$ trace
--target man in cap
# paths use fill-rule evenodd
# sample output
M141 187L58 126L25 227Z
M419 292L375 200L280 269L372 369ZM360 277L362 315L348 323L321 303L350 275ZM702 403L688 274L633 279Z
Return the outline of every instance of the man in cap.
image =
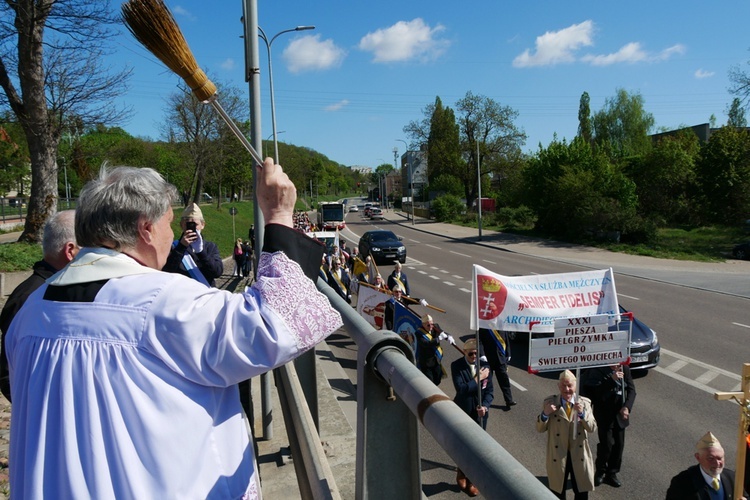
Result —
M673 477L666 495L666 500L689 500L694 499L698 500L721 499L731 500L733 496L734 484L734 472L724 467L725 461L725 453L723 447L716 437L709 431L697 442L694 456L699 463L690 467Z
M589 442L589 433L595 432L597 427L590 400L576 394L576 377L569 369L560 374L558 385L559 393L545 398L541 414L537 416L536 427L538 432L547 432L546 470L548 475L549 487L561 499L566 499L567 480L570 475L576 500L588 499L588 492L594 490L594 464Z
M419 368L435 385L439 385L444 375L444 370L441 363L443 355L443 352L440 346L440 340L447 340L450 344L455 345L455 341L452 336L441 330L439 326L434 324L432 316L426 314L422 319L422 326L417 332L417 363Z
M191 203L182 213L180 225L183 232L180 238L174 242L163 271L180 274L191 277L208 286L214 287L216 278L223 274L223 264L219 250L215 243L203 239L201 233L205 226L205 221L200 207L195 203Z
M487 424L489 409L494 397L491 372L487 362L481 362L478 373L476 364L478 352L476 339L471 338L463 344L464 356L451 364L451 374L456 394L454 401L460 408L485 429ZM457 485L470 496L473 497L479 494L478 490L459 468L457 471ZM481 386L481 399L478 391Z

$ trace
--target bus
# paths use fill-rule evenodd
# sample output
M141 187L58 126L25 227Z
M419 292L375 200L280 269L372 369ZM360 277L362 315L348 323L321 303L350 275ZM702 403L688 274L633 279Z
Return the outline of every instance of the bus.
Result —
M331 202L320 202L319 205L317 214L318 220L317 225L320 230L340 230L345 228L345 206L343 203Z

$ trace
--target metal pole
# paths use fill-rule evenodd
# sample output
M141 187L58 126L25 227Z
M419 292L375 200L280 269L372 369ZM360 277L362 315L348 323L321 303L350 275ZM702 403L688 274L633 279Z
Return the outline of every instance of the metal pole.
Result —
M481 203L482 199L481 190L481 173L480 166L479 147L479 143L477 140L477 165L478 187L478 204L477 202L478 210L478 240L481 241L482 239L482 212Z
M403 142L405 145L405 153L407 161L407 167L408 171L407 175L408 195L411 205L411 217L412 225L415 225L414 212L413 182L412 176L411 163L411 158L409 154L407 141L402 140L398 139L395 141ZM410 216L407 210L407 218Z
M269 40L262 28L259 25L257 28L259 37L265 42L267 50L269 79L269 89L271 109L272 125L274 144L275 162L279 164L278 143L276 121L274 90L273 80L271 47L275 39L282 34L297 31L310 30L315 29L315 26L300 26L290 29L284 30L276 34Z
M261 120L260 80L259 57L257 0L243 0L243 10L245 53L245 69L246 80L249 84L250 102L251 139L256 151L262 149ZM255 239L254 246L254 273L257 273L258 263L261 250L263 246L265 224L263 215L259 207L257 193L258 183L257 168L252 168ZM271 439L273 436L271 391L269 377L261 377L261 405L264 439Z

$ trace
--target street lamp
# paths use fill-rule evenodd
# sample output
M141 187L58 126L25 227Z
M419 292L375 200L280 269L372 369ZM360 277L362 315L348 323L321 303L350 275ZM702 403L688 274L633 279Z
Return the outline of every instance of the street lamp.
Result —
M264 157L267 157L267 144L264 144ZM266 139L266 143L272 138L274 134L272 132ZM286 132L284 131L279 131L278 130L277 135L284 133ZM276 160L278 163L278 159ZM277 156L278 157L278 153Z
M411 208L411 215L412 225L416 224L415 223L414 209L413 188L413 184L411 164L411 158L408 151L408 145L406 141L398 139L396 141L405 143L405 153L407 161L408 173L407 183L408 185L408 195L410 200ZM407 211L407 218L409 214Z
M64 173L65 190L66 198L66 208L70 209L70 187L68 183L67 170L67 162L65 157L64 156L60 156L60 157L63 161Z
M274 143L275 161L278 165L279 160L276 124L275 106L273 81L271 47L275 39L281 35L286 33L298 31L313 30L316 26L298 26L294 28L281 31L276 34L269 40L262 28L258 25L258 35L266 44L268 59L269 85L269 89L271 105L272 125Z

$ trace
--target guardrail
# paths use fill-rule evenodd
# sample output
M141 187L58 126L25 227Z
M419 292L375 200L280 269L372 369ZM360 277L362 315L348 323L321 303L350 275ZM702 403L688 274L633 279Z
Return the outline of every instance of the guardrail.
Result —
M394 333L376 330L320 278L317 287L341 314L347 331L358 347L357 391L356 498L362 500L371 498L412 499L422 498L419 437L420 422L487 498L554 499L555 495L420 372L414 364L414 355L407 343ZM307 360L302 362L306 367L298 379L315 385L316 368ZM319 438L309 426L305 439L319 442ZM308 487L301 487L301 492L308 491Z

